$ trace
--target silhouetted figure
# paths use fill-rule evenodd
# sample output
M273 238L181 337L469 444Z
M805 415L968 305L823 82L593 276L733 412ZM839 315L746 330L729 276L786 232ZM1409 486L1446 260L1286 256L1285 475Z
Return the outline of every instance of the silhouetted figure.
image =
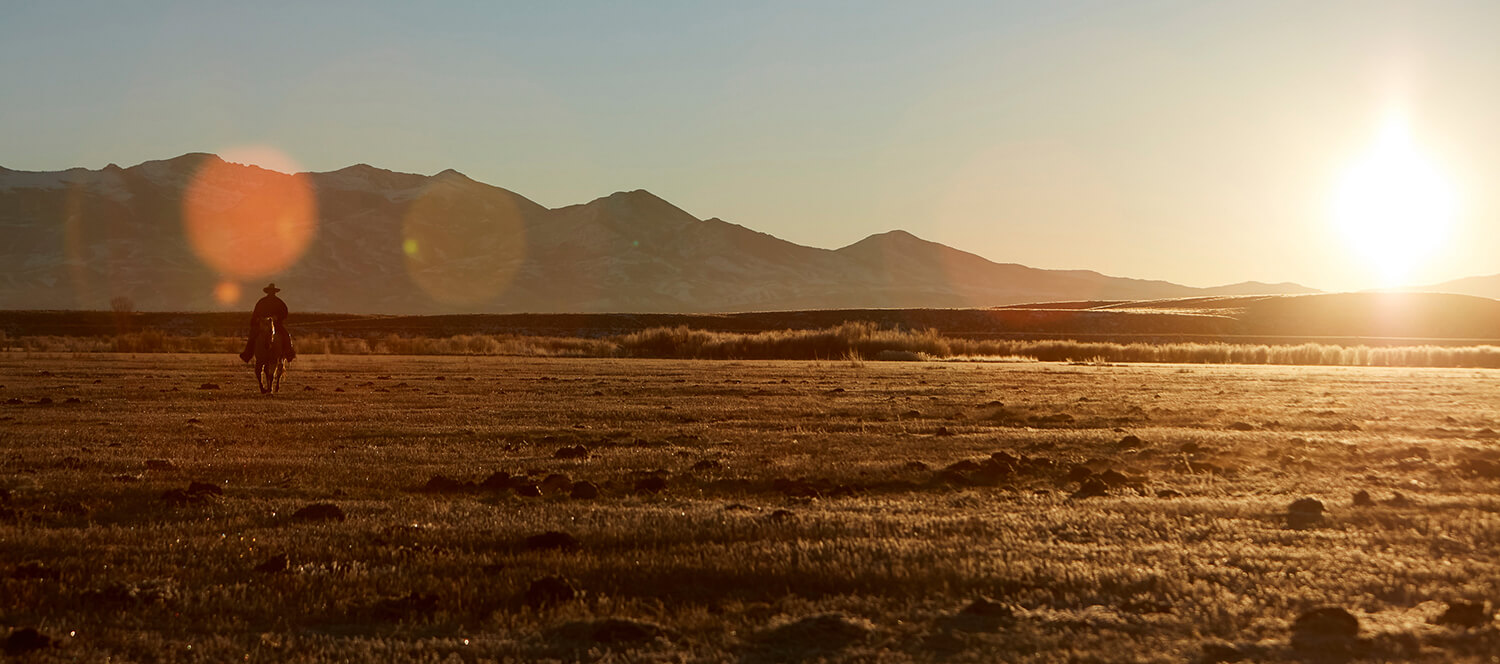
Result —
M268 317L273 318L282 331L282 354L286 361L290 361L295 358L295 353L290 336L286 329L284 322L289 313L286 303L274 294L280 290L272 283L262 290L267 294L256 303L252 314L250 334L244 350L240 355L242 361L249 363L254 356L253 345L257 336L261 332L259 328L261 319Z

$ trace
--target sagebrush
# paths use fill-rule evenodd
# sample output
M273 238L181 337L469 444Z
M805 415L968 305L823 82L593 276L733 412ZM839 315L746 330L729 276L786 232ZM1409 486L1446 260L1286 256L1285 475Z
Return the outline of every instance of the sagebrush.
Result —
M436 338L391 334L362 336L296 335L297 349L302 354L364 355L461 355L542 357L712 359L721 360L837 360L849 358L904 361L1003 358L1039 361L1397 367L1500 368L1500 347L1485 345L1459 346L1391 346L1302 343L1289 345L1218 343L1124 343L1069 340L1025 340L973 339L943 335L935 331L883 328L869 322L852 322L825 329L740 333L701 330L684 327L662 327L602 338L559 337L504 334L467 334ZM107 337L20 336L0 338L0 347L23 352L106 352L231 353L240 351L244 340L232 337L171 335L154 329Z

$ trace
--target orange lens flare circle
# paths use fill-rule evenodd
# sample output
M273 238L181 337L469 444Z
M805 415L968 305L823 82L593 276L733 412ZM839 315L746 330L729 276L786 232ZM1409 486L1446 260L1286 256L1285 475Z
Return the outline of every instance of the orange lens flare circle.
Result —
M243 282L278 273L295 263L307 249L314 237L317 223L315 197L306 176L288 174L211 159L196 174L186 192L183 203L183 217L187 238L198 257L223 275Z
M505 291L521 266L526 254L525 222L520 211L514 204L487 196L478 203L462 191L463 183L438 181L429 186L409 207L403 221L402 251L407 272L414 283L435 300L449 305L468 306L484 304Z
M229 307L238 303L241 297L241 288L238 283L230 281L224 281L216 285L213 291L213 295L216 302L221 306Z

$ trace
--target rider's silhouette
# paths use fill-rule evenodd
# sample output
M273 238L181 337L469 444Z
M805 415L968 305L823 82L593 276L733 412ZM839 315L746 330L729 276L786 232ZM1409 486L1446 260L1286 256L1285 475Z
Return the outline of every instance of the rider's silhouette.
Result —
M292 345L290 335L283 324L289 313L286 303L274 294L282 289L278 289L273 282L263 289L266 295L257 302L252 313L251 330L244 350L239 357L245 362L249 362L253 357L253 345L257 336L261 332L259 328L261 320L266 317L272 317L281 330L282 352L284 359L289 361L295 358L295 351Z

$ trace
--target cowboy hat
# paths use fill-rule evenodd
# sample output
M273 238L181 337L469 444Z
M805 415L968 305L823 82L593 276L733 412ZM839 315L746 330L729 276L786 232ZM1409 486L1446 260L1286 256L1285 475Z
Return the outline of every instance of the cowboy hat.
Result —
M269 283L264 289L263 287L263 292L270 294L273 294L282 290L278 288L273 283Z

